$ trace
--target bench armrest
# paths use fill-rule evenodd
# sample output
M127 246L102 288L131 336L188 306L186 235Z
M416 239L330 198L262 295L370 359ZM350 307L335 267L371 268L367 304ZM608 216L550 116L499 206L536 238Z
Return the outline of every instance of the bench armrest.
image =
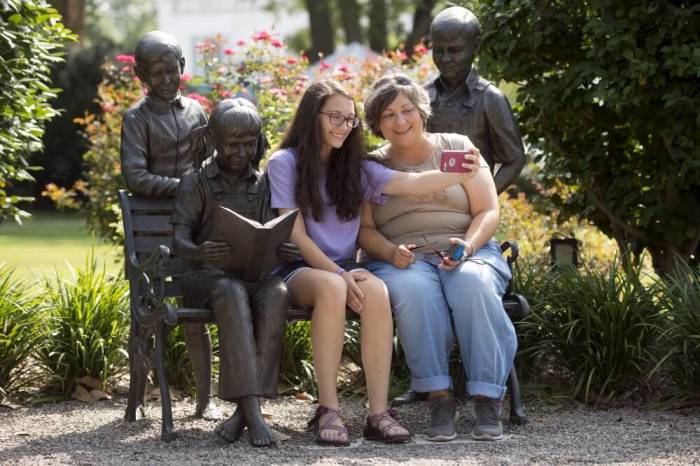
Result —
M132 253L128 258L130 271L129 278L135 293L136 300L135 313L134 317L141 326L151 327L162 320L169 325L173 325L178 321L174 308L165 300L165 282L164 269L170 257L170 249L164 245L160 245L159 250L154 252L141 262Z
M504 254L510 249L511 253L506 257L509 268L518 259L519 255L519 251L518 242L511 240L507 240L500 244L502 254Z

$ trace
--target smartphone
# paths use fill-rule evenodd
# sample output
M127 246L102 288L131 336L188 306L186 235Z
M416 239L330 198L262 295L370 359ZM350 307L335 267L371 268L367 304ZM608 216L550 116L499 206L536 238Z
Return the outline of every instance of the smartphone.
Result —
M446 252L447 257L454 261L458 261L461 260L465 247L461 244L451 244Z
M467 149L465 150L443 150L441 157L440 170L443 172L468 172L472 171L471 168L467 168L462 166L465 161L465 154L474 153L474 149Z

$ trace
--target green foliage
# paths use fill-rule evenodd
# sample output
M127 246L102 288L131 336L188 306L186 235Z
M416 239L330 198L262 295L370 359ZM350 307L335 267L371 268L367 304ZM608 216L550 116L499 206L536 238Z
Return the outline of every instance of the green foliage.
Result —
M63 393L70 393L77 379L87 375L102 381L105 386L114 377L124 372L127 365L126 345L129 329L128 285L126 281L107 275L104 269L97 266L94 258L90 257L83 268L78 270L71 281L58 277L46 278L42 299L49 317L46 323L48 331L47 342L38 350L38 360L54 383L60 386Z
M692 269L687 266L681 266L665 281L666 289L664 295L665 306L668 312L668 329L664 336L665 342L670 349L670 373L675 383L686 395L697 397L700 392L700 269Z
M315 378L315 372L312 361L311 330L311 324L307 321L300 321L287 326L284 336L284 340L281 360L280 365L280 382L282 386L281 391L291 388L295 390L308 392L315 395L317 390Z
M0 5L0 100L0 219L14 217L17 222L27 213L17 208L16 203L27 199L9 195L7 190L12 182L32 180L28 159L30 154L41 149L45 123L58 113L47 103L59 91L50 88L50 65L61 60L61 52L64 41L76 38L60 23L60 15L43 0L5 0Z
M594 269L575 270L571 268L558 268L543 274L537 278L529 277L531 314L520 326L528 341L530 353L540 360L553 360L570 373L573 383L572 390L574 395L588 401L614 396L638 387L654 368L659 358L659 340L663 330L664 316L657 296L658 288L656 280L646 285L642 284L643 275L639 267L634 274L623 273L615 263L609 271Z
M541 0L488 0L478 5L483 32L480 64L488 75L520 84L517 108L520 122L538 162L544 162L542 182L551 200L567 215L581 215L589 219L605 233L615 238L623 250L639 254L645 248L649 249L656 269L667 273L674 267L676 254L685 260L696 250L700 237L697 213L700 209L700 115L700 4L686 1L668 2L651 1L621 2L614 0L571 2L552 2Z
M13 270L4 264L0 264L0 296L4 297L0 301L0 401L7 396L15 392L31 380L28 373L32 366L29 361L30 356L42 342L45 335L42 325L43 314L38 310L36 297L31 293L29 282L13 277Z

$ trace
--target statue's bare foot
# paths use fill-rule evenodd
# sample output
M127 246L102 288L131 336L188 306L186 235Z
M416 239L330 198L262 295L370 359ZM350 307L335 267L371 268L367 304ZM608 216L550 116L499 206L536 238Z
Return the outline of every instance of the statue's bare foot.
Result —
M258 398L254 396L242 398L240 405L243 408L247 424L249 440L252 445L257 447L272 446L277 446L277 440L271 429L267 425L263 417L261 412Z
M224 415L217 406L214 401L213 397L208 397L204 400L198 400L196 409L195 414L195 418L199 418L212 421L218 421L224 419Z
M245 418L240 407L239 406L231 417L216 427L214 432L229 443L233 443L240 437L246 425Z
M277 446L277 440L271 429L267 425L262 417L258 420L248 423L248 433L250 444L256 447L273 446Z

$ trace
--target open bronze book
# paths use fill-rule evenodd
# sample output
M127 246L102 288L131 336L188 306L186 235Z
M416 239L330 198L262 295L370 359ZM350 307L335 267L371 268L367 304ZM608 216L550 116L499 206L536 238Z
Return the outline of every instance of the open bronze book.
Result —
M263 225L256 221L245 217L223 206L219 206L215 211L214 240L227 242L231 248L231 253L229 257L215 264L216 267L234 275L247 282L256 282L260 280L282 261L278 257L278 248L283 243L288 242L298 211L294 210L288 212L269 221Z

